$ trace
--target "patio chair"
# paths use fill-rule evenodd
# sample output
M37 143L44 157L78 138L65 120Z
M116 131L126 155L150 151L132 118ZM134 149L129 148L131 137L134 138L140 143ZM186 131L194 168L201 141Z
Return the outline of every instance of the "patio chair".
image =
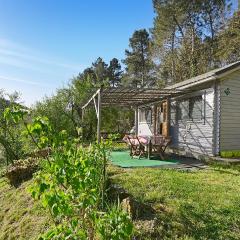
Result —
M140 158L145 152L145 148L143 144L142 144L137 136L126 135L123 139L129 146L130 150L130 155L133 159L133 156L138 156Z
M171 142L171 138L169 137L165 137L160 135L158 136L154 136L151 142L152 146L152 150L160 156L161 160L164 160L165 158L165 151L167 147L168 147Z

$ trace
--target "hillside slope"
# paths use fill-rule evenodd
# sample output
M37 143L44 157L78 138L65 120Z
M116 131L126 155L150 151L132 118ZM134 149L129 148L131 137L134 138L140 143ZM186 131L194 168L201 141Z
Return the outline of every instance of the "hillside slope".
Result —
M24 182L20 187L16 188L10 186L5 178L0 178L0 240L14 240L16 239L21 240L26 239L30 240L32 239L36 239L39 234L47 229L51 221L49 216L45 209L42 208L39 202L34 202L30 194L27 189L31 182L31 181Z

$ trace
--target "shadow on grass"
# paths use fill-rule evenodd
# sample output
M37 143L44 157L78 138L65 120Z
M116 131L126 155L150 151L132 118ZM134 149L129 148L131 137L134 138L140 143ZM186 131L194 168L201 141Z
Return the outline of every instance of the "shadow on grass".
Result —
M226 217L233 214L235 210L229 206L229 209L216 209L212 206L200 207L196 205L189 203L185 203L180 205L179 212L180 222L184 225L185 229L185 233L195 239L217 239L215 240L224 239L239 239L240 235L238 234L240 229L236 230L236 219L232 218L230 219Z

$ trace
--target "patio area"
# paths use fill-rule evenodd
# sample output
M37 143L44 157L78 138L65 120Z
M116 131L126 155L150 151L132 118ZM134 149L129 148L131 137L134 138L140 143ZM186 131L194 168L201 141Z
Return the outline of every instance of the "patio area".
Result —
M196 159L174 155L167 155L165 159L166 160L161 160L161 158L156 156L154 156L149 159L146 157L140 157L142 158L135 157L131 158L128 151L124 150L126 151L114 151L111 153L110 160L113 165L124 168L130 168L149 167L172 168L180 170L192 171L197 170L204 169L208 168L206 164Z

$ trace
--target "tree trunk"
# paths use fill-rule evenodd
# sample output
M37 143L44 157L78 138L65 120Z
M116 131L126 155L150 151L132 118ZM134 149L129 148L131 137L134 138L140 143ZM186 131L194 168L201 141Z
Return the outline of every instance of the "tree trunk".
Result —
M175 29L174 29L172 34L171 45L172 61L172 75L171 73L172 77L172 83L175 83L176 82L176 78L175 75L176 77L175 71L176 73L175 64L174 52L175 48Z

